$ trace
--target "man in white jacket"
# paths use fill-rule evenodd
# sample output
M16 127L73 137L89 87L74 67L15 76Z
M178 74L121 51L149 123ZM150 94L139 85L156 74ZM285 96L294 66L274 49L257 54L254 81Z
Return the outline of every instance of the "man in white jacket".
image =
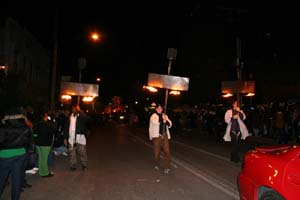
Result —
M226 132L223 138L224 140L232 143L232 148L230 160L233 162L237 162L236 163L240 161L239 155L241 140L245 140L249 135L248 131L243 121L247 118L244 112L238 107L238 103L237 101L233 101L232 105L232 109L227 110L227 111L224 118L226 123L227 123L227 127Z
M155 164L154 168L155 170L159 170L159 166L160 150L162 146L164 152L165 158L165 166L164 173L168 174L171 170L171 160L169 144L170 135L169 128L171 128L172 124L171 120L169 119L167 115L163 113L163 108L160 104L156 109L156 112L151 115L149 125L149 139L153 141L154 149L154 156Z

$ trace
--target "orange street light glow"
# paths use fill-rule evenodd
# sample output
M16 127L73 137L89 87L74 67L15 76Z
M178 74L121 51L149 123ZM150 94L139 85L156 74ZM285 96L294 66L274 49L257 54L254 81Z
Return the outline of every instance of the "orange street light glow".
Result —
M3 66L0 66L0 69L4 69L3 70L7 67Z
M225 98L231 97L234 96L230 93L228 93L222 96Z
M101 80L101 78L97 78L96 81L100 82Z
M91 39L95 41L98 41L100 39L100 35L97 33L95 32L91 34Z
M159 91L155 88L151 86L143 86L143 88L149 90L151 92L156 92Z
M172 95L180 95L180 91L177 91L173 90L172 92L171 90L169 94Z
M61 97L62 99L67 101L72 99L73 98L69 95L62 95Z

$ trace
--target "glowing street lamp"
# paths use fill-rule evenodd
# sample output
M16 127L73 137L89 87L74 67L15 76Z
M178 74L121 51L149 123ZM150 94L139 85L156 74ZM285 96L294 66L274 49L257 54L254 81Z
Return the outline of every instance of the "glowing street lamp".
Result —
M90 36L91 40L95 41L96 42L100 40L100 34L96 32L92 32Z
M98 82L102 81L101 80L101 78L97 77L96 80Z

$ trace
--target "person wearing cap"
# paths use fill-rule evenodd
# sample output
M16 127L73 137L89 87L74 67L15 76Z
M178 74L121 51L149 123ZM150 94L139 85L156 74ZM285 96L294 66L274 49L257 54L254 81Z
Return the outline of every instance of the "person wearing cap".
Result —
M171 169L171 157L170 152L169 141L171 138L169 128L173 127L172 126L172 122L169 118L164 112L163 114L163 107L159 104L156 108L156 112L151 115L149 125L149 139L153 141L154 151L154 159L155 163L154 168L155 170L159 170L159 166L160 152L162 146L164 152L165 158L165 166L164 173L166 174L170 173Z

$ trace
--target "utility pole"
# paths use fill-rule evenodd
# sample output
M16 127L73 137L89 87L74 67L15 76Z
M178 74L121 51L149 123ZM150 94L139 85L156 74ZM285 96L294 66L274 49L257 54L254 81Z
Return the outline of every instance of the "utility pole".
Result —
M242 81L242 71L243 63L241 63L241 41L239 37L238 36L236 41L237 47L236 63L237 73L237 79L238 81ZM238 91L237 95L237 99L239 107L242 103L242 97Z
M53 52L53 58L51 80L51 92L50 103L51 109L54 109L55 107L55 97L56 87L57 65L57 58L58 40L58 9L57 7L55 11L54 22L54 28L53 37L54 41Z
M79 83L81 83L82 79L82 70L86 68L86 59L84 58L79 58L78 61L79 76ZM78 96L77 103L78 106L80 103L80 96Z
M168 48L168 54L167 56L169 61L168 68L168 75L170 75L171 70L172 60L175 60L176 58L177 53L177 49L173 48ZM167 111L168 97L169 91L170 90L166 89L165 98L165 106L164 104L165 114Z

